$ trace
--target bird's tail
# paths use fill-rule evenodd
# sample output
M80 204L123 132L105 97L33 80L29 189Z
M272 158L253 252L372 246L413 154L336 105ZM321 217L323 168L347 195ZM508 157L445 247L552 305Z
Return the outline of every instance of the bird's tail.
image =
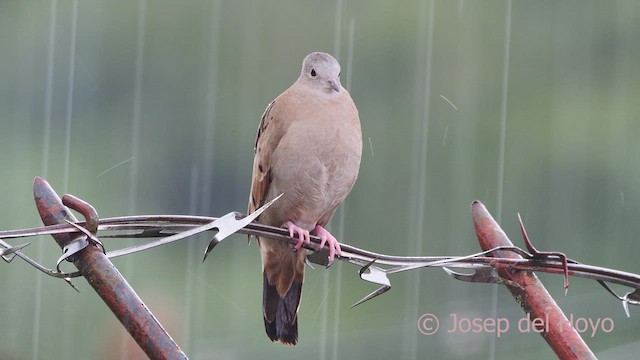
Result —
M304 250L294 253L289 249L287 250L291 253L279 262L277 267L267 262L263 272L263 315L266 332L269 338L274 342L278 341L286 345L296 345L298 336L298 327L297 314L301 298L304 267Z
M270 285L265 274L263 288L263 296L264 322L267 335L274 342L279 341L286 345L296 345L298 336L297 311L301 296L302 283L293 282L288 292L282 297L276 292L276 286Z

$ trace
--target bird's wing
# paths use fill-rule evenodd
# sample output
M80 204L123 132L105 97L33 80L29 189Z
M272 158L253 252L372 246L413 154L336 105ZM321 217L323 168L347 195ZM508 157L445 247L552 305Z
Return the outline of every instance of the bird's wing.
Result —
M251 214L257 209L265 203L265 199L269 186L271 178L271 161L272 155L280 140L282 134L279 128L279 118L276 116L277 110L276 100L273 100L267 107L260 121L256 137L254 151L255 152L252 176L251 187L247 213Z

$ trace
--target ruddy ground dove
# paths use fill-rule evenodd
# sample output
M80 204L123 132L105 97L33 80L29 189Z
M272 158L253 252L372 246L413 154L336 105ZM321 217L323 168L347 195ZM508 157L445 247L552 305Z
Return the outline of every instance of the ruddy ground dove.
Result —
M333 261L335 254L340 255L340 244L325 228L338 208L354 185L358 174L362 150L362 137L358 112L349 92L340 84L340 65L331 55L316 51L305 57L300 75L296 82L269 104L262 117L257 133L248 213L252 213L262 205L281 194L285 194L257 219L264 224L288 228L291 237L299 241L293 246L281 241L259 237L263 274L263 313L266 332L271 340L294 346L297 342L297 314L301 297L306 251L302 246L303 242L310 243L309 234L315 234L323 240L321 246L327 245L329 252L329 262Z

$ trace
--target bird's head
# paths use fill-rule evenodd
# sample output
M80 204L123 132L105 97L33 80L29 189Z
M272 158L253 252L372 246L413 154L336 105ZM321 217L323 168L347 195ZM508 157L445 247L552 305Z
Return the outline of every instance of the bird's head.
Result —
M332 92L339 92L342 87L340 83L340 75L341 69L337 60L329 54L321 52L313 52L305 57L302 68L300 78L303 82L313 87Z

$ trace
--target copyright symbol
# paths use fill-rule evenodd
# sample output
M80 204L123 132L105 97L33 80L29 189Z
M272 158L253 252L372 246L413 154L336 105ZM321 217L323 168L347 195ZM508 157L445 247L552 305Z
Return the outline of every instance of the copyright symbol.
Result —
M431 335L437 332L439 326L439 322L438 318L434 315L430 313L424 313L418 320L418 330L424 335Z

